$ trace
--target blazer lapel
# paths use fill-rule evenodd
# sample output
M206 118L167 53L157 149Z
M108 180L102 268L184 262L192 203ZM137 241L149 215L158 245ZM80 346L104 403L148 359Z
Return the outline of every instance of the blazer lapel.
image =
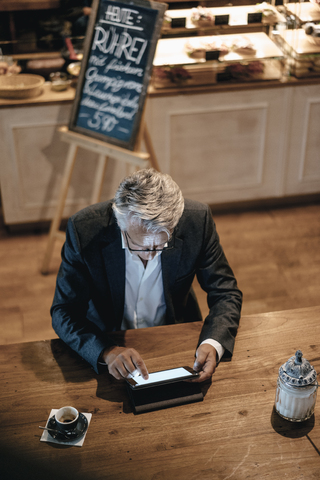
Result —
M175 282L177 272L180 261L182 249L183 241L175 236L174 243L174 247L168 250L164 250L161 255L162 272L164 293L167 309L167 317L168 323L175 323L174 308L172 302L172 298L170 294L170 291Z
M124 307L125 283L125 253L122 247L121 238L121 233L119 228L115 223L108 228L107 244L102 249L102 253L113 303L114 314L116 322L115 329L120 330L123 314Z

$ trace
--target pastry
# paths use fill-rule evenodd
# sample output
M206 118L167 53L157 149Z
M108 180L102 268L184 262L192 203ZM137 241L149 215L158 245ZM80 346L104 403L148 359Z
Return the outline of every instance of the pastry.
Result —
M186 52L189 57L196 59L204 59L205 57L205 48L203 44L199 41L195 41L195 39L191 39L186 42L185 47Z
M232 42L232 50L241 55L255 55L256 51L253 44L249 39L248 37L242 36L237 38Z
M218 50L220 52L218 57L226 55L229 51L229 49L225 43L220 39L214 39L210 41L204 41L203 44L206 52L207 51L214 51Z
M257 12L261 12L262 14L262 23L269 24L274 24L278 22L277 14L267 2L263 2L263 3L257 5Z
M248 80L261 77L264 72L265 66L264 62L258 61L254 61L252 62L243 62L235 63L231 64L226 67L226 72L231 75L231 77L235 79Z
M199 6L196 8L192 8L191 13L191 22L195 25L201 27L208 27L214 25L214 16L209 9Z
M229 50L227 46L219 39L216 40L212 38L212 40L201 40L197 38L189 39L185 45L186 53L192 58L200 58L205 60L206 52L219 50L219 56L223 56L227 54Z
M18 66L16 62L11 64L5 61L0 61L0 75L8 75L17 74L21 72L21 68L22 67Z

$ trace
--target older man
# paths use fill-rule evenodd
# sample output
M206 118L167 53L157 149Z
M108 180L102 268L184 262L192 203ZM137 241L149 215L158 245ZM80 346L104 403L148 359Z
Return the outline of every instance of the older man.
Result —
M148 376L147 368L139 353L133 348L116 346L107 334L112 331L202 320L201 315L192 287L192 283L196 275L202 288L207 294L209 312L204 322L196 350L194 367L199 373L198 382L210 379L221 356L231 356L240 317L242 295L222 249L209 208L201 203L184 199L179 188L170 176L151 169L141 170L126 178L120 185L113 200L93 205L79 212L69 219L53 304L51 309L53 326L57 334L99 372L100 364L106 364L111 375L118 379L125 378L137 370L146 380Z

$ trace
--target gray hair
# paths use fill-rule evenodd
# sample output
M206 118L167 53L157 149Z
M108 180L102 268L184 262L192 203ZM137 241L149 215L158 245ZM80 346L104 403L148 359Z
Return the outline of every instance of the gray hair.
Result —
M129 223L141 226L151 233L157 234L161 232L166 232L170 237L184 210L184 200L181 190L171 177L167 174L160 173L154 169L144 169L138 171L127 177L122 181L116 193L112 207L120 229L126 231Z

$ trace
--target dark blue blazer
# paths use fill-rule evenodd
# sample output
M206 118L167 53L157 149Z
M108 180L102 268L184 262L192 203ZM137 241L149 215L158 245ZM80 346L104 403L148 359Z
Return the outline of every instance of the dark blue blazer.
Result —
M53 328L60 338L92 365L98 373L98 358L104 349L114 343L107 334L120 328L123 316L125 293L125 253L122 247L120 230L113 214L110 201L92 205L82 210L70 218L68 223L65 243L62 250L62 261L57 278L55 294L51 311ZM209 313L204 322L198 344L208 338L213 338L222 344L225 349L225 356L231 357L240 317L242 295L238 287L233 273L222 250L209 207L201 203L186 199L184 212L175 230L169 245L174 247L161 253L163 283L166 306L166 324L170 324L202 320L201 313L192 288L192 283L196 274L202 288L207 294Z

